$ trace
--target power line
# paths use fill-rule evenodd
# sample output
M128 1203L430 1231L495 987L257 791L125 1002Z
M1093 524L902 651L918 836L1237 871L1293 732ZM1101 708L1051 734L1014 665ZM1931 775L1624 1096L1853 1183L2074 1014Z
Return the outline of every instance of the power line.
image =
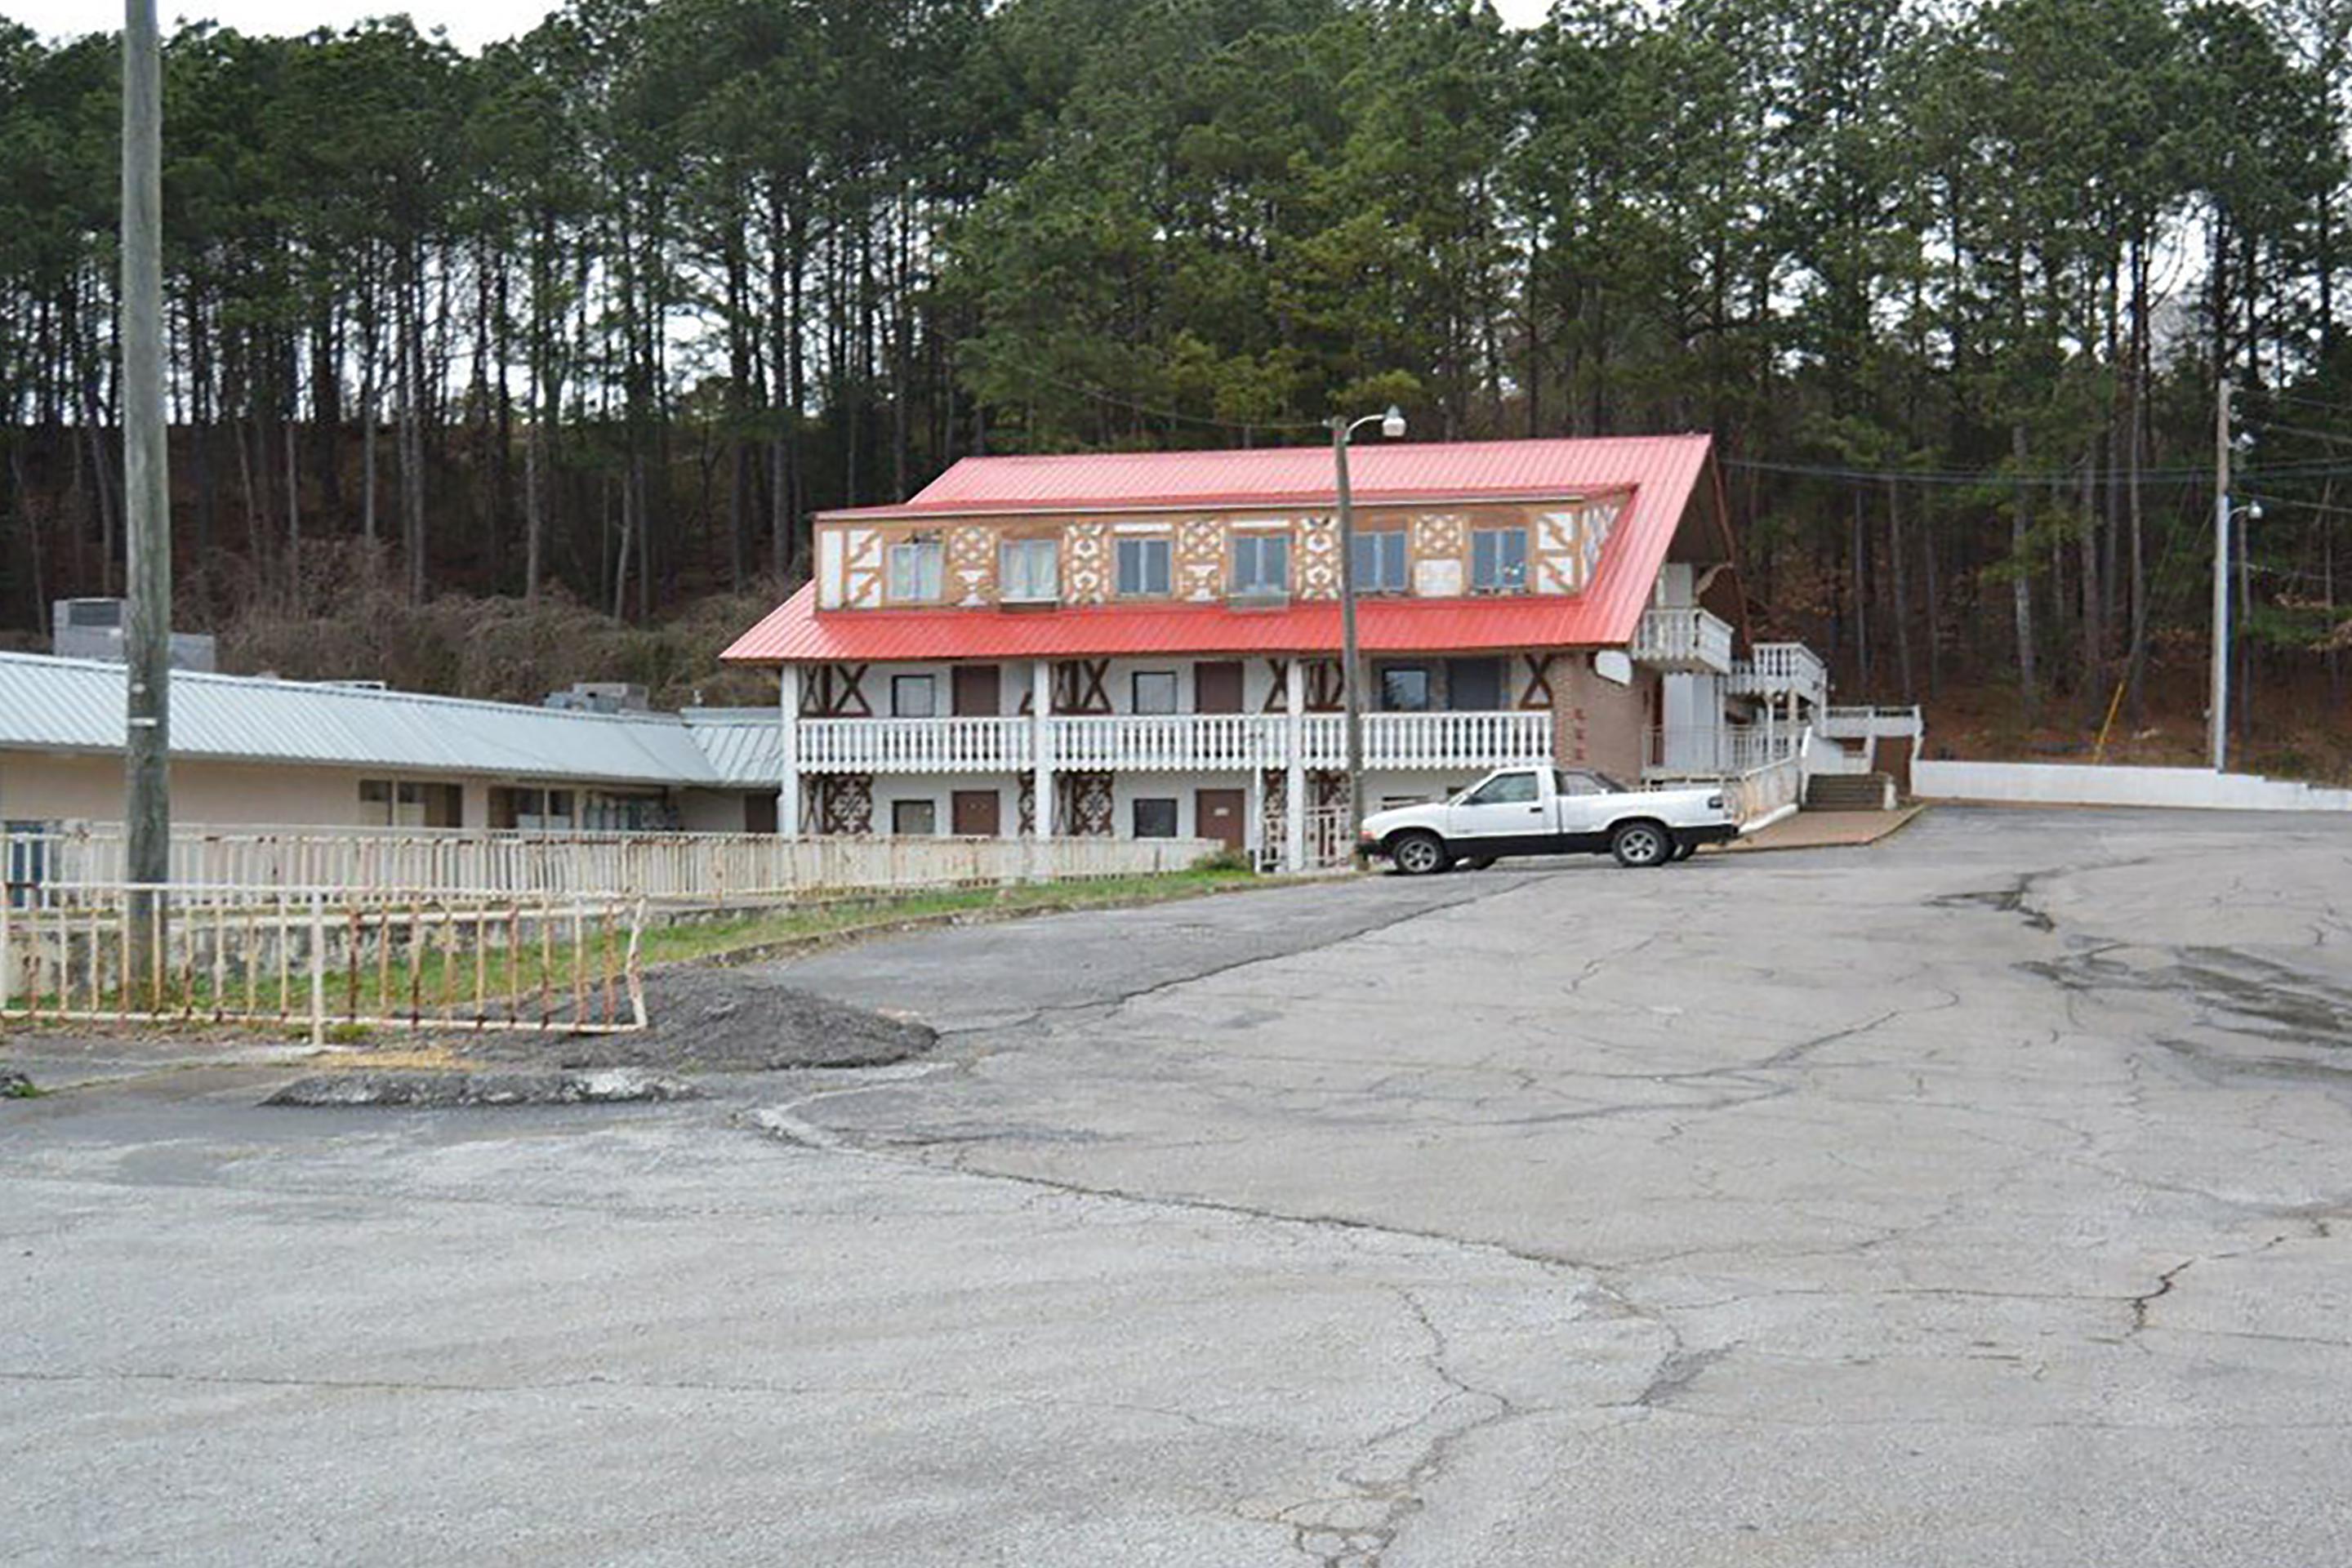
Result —
M2273 505L2294 508L2334 515L2352 516L2352 507L2265 495L2249 495L2247 499L2259 501L2266 506Z
M1150 417L1223 430L1252 431L1314 431L1328 435L1329 427L1320 422L1271 421L1244 421L1215 418L1140 404L1097 387L1066 380L1038 367L1006 357L997 363L1015 373L1074 395ZM993 357L992 351L982 349L982 357Z
M2252 395L2266 401L2288 403L2336 414L2352 415L2352 405L2343 405L2288 393L2273 391Z
M2313 427L2284 424L2267 420L2257 421L2264 431L2298 436L2336 443L2352 445L2352 434L2323 430Z
M1723 466L1758 471L1859 481L1892 480L1933 485L1989 487L2018 484L2080 484L2086 476L2083 468L2020 473L2007 470L1950 470L1861 468L1829 465L1811 465L1727 458ZM2250 469L2278 479L2352 476L2352 462L2316 459L2300 462L2246 466ZM2144 483L2175 484L2210 483L2214 476L2210 468L2140 469L2136 477ZM2093 469L2087 476L2097 484L2134 478L2128 469Z

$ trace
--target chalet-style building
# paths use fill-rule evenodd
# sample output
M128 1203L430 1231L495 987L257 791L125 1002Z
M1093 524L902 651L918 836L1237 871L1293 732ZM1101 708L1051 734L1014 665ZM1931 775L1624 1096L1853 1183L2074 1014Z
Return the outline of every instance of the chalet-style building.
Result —
M1164 454L967 458L904 504L822 512L815 521L814 579L729 648L726 658L781 667L780 827L806 834L1202 836L1299 867L1345 845L1339 552L1332 455L1325 447ZM1545 761L1591 765L1627 780L1736 773L1785 749L1827 695L1822 664L1801 644L1752 646L1709 437L1684 437L1359 446L1352 452L1368 805L1427 797L1499 764Z

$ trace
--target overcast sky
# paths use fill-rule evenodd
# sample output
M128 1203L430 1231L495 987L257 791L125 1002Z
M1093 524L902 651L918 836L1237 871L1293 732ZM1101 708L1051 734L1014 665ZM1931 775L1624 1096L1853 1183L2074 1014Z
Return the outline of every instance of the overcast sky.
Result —
M180 19L209 19L247 33L302 33L323 25L341 26L368 16L404 10L422 28L443 27L453 43L469 49L530 30L551 7L549 0L418 0L409 5L364 0L215 0L200 5L157 0L159 14L167 31ZM104 0L0 0L0 15L47 36L110 30L121 24L121 8ZM1504 17L1518 25L1532 22L1543 13L1549 0L1496 0Z

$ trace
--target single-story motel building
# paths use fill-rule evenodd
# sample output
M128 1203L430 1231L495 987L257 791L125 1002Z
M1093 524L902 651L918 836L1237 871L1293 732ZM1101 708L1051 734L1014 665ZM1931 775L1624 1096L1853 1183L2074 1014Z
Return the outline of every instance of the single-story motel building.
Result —
M584 831L773 832L777 765L776 715L772 710L700 710L679 713L572 710L392 691L368 685L304 682L179 670L171 679L172 798L175 822L202 826ZM0 653L0 820L19 832L72 822L121 820L126 669L115 662Z

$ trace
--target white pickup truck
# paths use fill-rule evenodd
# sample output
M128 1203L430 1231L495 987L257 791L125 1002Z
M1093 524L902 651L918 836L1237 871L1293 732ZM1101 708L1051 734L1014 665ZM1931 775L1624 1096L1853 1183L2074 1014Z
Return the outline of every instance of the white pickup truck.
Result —
M1452 799L1383 810L1367 816L1359 833L1359 851L1386 858L1405 876L1441 872L1456 864L1475 870L1507 856L1610 852L1622 867L1646 868L1689 857L1700 845L1734 839L1739 831L1719 786L1632 792L1595 771L1516 766L1496 771Z

